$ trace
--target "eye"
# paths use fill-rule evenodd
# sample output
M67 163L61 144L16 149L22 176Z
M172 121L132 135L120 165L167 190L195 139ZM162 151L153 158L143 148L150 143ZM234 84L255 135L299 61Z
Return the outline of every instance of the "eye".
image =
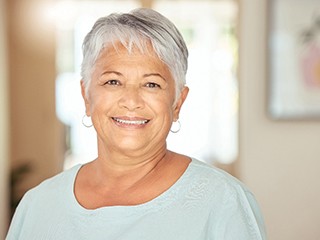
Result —
M115 80L113 79L111 80L107 80L109 81L105 82L105 85L110 85L117 86L121 85L120 81L119 80Z
M160 88L162 87L158 84L153 82L149 82L145 84L146 87L151 88Z

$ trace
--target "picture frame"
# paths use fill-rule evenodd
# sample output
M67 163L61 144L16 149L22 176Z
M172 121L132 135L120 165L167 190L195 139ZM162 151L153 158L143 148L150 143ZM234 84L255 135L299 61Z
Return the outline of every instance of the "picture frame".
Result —
M320 119L320 5L319 0L271 0L269 5L268 50L268 83L269 87L268 100L268 112L272 119L287 119L291 120L296 119Z

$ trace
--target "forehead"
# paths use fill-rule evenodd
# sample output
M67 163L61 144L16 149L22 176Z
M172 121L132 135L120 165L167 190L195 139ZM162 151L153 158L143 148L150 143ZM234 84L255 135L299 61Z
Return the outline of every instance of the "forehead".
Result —
M170 72L168 67L158 56L153 49L151 43L148 43L143 49L138 47L134 45L130 46L124 46L121 42L117 42L114 44L110 44L102 49L96 62L96 67L117 67L121 68L130 65L134 65L142 67L154 69L158 69L159 71Z

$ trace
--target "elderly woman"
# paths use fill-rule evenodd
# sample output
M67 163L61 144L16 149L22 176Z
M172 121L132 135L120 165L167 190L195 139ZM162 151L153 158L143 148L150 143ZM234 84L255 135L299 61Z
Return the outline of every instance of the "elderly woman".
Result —
M7 236L7 240L28 239L43 239L138 240L202 240L217 239L258 240L265 239L262 219L256 202L252 194L238 181L224 172L190 157L167 150L166 139L172 124L179 119L179 113L188 93L188 89L185 85L188 52L184 41L176 27L167 19L155 11L148 9L137 9L127 14L112 14L97 21L84 40L81 88L87 116L91 117L98 138L98 157L89 163L76 166L48 180L26 193L16 212Z

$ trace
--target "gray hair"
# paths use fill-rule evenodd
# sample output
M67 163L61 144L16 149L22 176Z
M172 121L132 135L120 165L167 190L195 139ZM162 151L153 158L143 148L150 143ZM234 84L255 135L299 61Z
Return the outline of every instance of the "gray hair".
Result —
M157 55L168 67L175 82L175 97L177 99L186 83L186 79L188 51L185 43L180 33L173 23L161 14L151 9L143 8L139 8L128 13L120 14L114 13L98 19L90 31L86 36L83 43L83 60L81 68L81 75L87 91L90 82L92 73L94 69L94 65L102 50L111 45L115 46L116 42L121 42L130 53L134 45L143 53L147 48L147 42L151 43L153 49Z

